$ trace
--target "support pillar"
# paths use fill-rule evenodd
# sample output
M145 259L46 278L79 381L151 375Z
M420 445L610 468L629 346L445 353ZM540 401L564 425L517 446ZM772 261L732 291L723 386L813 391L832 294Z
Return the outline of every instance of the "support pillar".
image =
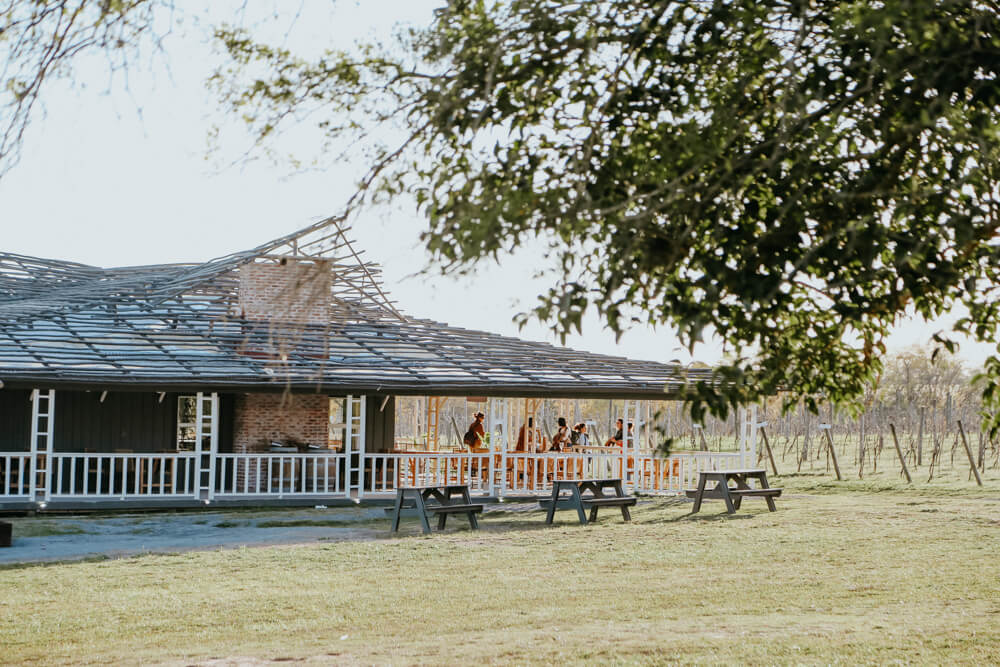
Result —
M218 445L219 417L219 402L217 393L206 394L199 391L196 395L196 419L194 493L194 497L199 500L210 501L214 499Z
M364 475L365 471L366 409L366 396L358 396L348 395L346 399L346 422L347 428L344 446L345 460L345 482L344 486L347 496L351 496L352 492L357 492L357 500L364 498L365 482Z
M31 499L37 502L47 502L51 496L51 473L54 442L55 390L44 390L34 389L31 394L32 410L30 449L30 471L29 475Z

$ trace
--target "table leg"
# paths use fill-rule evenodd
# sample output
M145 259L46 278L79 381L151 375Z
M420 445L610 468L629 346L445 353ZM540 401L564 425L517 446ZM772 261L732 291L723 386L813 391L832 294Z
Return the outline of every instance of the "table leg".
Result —
M631 520L630 512L628 507L622 504L621 510L624 521L630 522ZM617 497L625 497L621 482L615 482L614 489Z
M707 479L705 475L699 475L699 480L692 510L692 514L699 512L701 507Z
M392 525L392 532L398 532L404 493L403 489L399 489L397 489L397 495L394 506L394 511Z
M772 496L765 496L765 500L767 504L768 508L770 512L776 512L776 507L774 499ZM758 477L760 484L761 488L770 488L766 476L766 472L762 472Z
M415 497L417 510L422 524L423 533L428 534L432 531L427 517L425 499L422 492L416 492Z
M579 486L575 484L571 486L573 501L577 511L579 520L581 524L586 525L588 522L586 514L582 504L582 498ZM596 511L595 513L594 512L596 518Z
M556 508L556 503L558 502L560 485L557 483L553 483L553 488L550 507L548 509L546 519L546 524L552 524Z
M479 530L478 520L475 512L470 512L467 513L469 519L470 525L473 530ZM462 489L462 497L464 504L471 504L471 496L467 486Z
M720 491L722 496L725 501L728 513L731 514L735 513L736 509L733 499L729 491L729 488L727 480L723 479L715 489Z

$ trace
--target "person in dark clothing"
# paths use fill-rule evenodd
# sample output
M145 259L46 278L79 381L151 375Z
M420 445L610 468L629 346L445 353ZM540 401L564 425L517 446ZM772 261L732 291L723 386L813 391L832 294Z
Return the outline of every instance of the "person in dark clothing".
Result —
M483 423L485 415L481 411L474 414L474 420L468 429L463 438L465 445L471 448L476 447L483 447L485 439L485 430Z
M558 428L552 439L551 451L560 451L564 448L569 445L570 441L569 429L565 418L560 417L558 420Z
M620 418L616 420L616 431L612 437L605 443L605 446L622 446L624 441L623 434L623 428L624 424L623 419Z

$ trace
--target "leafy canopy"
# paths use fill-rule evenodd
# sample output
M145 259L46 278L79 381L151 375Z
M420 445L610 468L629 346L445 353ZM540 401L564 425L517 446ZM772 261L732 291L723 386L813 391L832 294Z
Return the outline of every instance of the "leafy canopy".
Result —
M931 319L962 303L971 314L954 328L979 340L995 341L1000 308L997 296L1000 145L1000 25L996 3L985 0L719 0L573 2L568 0L453 1L436 13L432 25L403 34L395 46L362 45L352 53L332 52L309 62L228 28L217 32L233 60L215 76L224 100L243 115L262 143L296 117L317 118L329 139L359 138L375 151L361 198L412 194L430 223L423 239L441 268L460 271L523 244L545 242L559 277L531 313L562 334L580 326L583 311L593 306L616 333L636 320L675 328L689 346L713 331L726 342L732 361L718 370L723 383L690 388L695 416L788 388L790 400L850 402L879 373L888 329L909 311ZM996 397L1000 358L990 360L986 397ZM955 348L946 334L938 334L939 345Z
M229 60L211 78L225 107L244 119L264 149L289 123L310 122L334 145L348 138L363 145L370 166L349 209L382 197L413 196L429 221L424 240L439 268L459 272L525 244L547 243L556 280L531 313L563 334L581 326L582 313L594 307L616 333L639 321L674 328L688 346L713 333L725 341L732 361L718 369L721 382L690 387L694 417L789 388L788 400L850 402L880 373L888 329L909 311L930 319L963 304L970 314L954 328L979 340L996 342L1000 147L1000 13L996 0L599 0L453 0L436 12L430 25L402 33L389 45L368 43L308 60L235 27L216 31ZM44 80L68 72L74 56L96 49L121 58L171 5L170 0L30 0L0 8L0 45L7 57L1 94L0 171L13 159ZM987 363L986 406L1000 405L1000 355ZM938 345L955 348L945 331Z

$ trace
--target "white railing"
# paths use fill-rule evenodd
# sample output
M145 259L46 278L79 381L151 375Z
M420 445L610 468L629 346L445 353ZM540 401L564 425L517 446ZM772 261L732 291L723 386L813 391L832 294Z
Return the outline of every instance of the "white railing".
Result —
M216 465L215 496L320 496L346 495L344 489L344 454L268 454L218 454Z
M490 490L490 453L462 453L422 452L420 453L366 454L363 469L365 477L364 492L370 494L394 492L399 486L421 486L455 484L468 484L471 493L487 494Z
M54 498L120 498L158 497L162 498L192 496L195 492L195 455L191 453L53 453L48 483L50 496Z
M688 452L676 454L670 458L678 458L683 461L681 469L682 488L695 488L698 482L699 472L706 471L740 468L743 460L742 455L738 452Z
M30 484L30 454L19 452L15 453L9 452L0 452L0 498L21 498L30 496L31 491Z
M620 454L608 453L561 453L557 452L535 453L516 453L508 453L502 457L503 465L498 474L498 483L507 494L533 494L551 492L553 479L620 478L624 480L627 476L629 460Z
M677 493L696 486L700 471L741 467L742 456L737 452L679 452L665 459L646 453L625 452L467 453L425 452L353 455L355 459L349 467L345 453L297 454L271 453L217 454L212 489L215 498L300 496L342 498L355 495L347 489L357 489L357 496L391 496L399 486L466 484L475 495L539 495L550 493L554 479L621 478L627 491L646 494ZM198 462L193 452L169 453L53 453L47 483L51 499L82 499L205 498L196 485ZM30 454L21 452L0 452L0 500L31 497L32 489Z

